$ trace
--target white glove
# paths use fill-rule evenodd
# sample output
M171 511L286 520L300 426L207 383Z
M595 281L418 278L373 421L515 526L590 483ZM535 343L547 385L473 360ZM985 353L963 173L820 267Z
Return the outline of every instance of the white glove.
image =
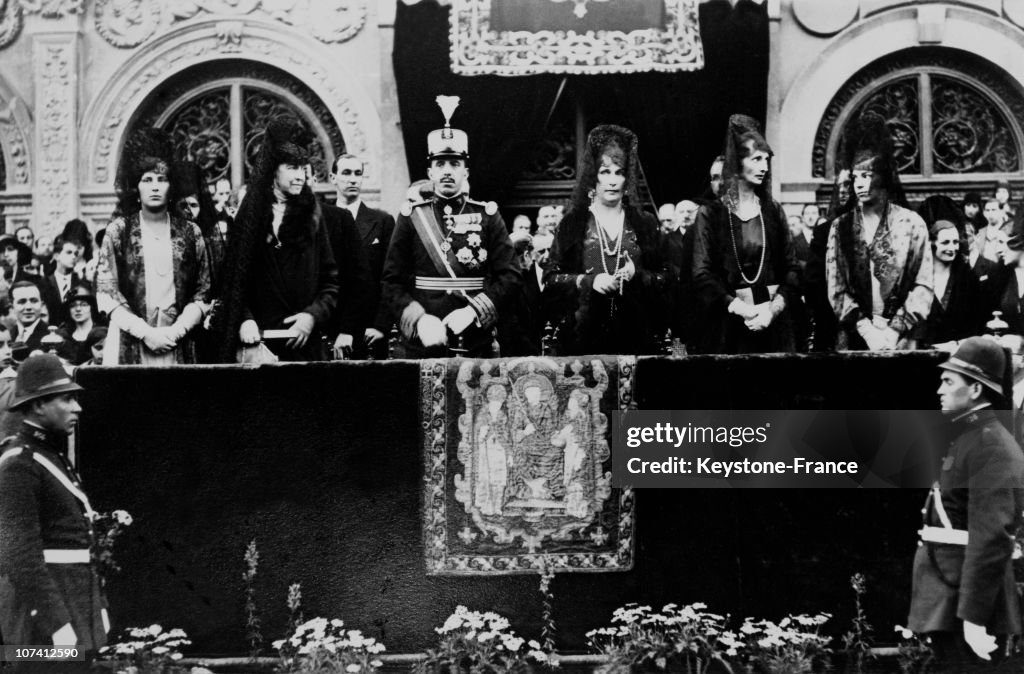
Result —
M963 628L964 640L976 655L980 658L987 661L992 659L990 654L997 648L995 636L988 633L985 627L965 620L963 624Z
M73 646L77 645L77 637L71 624L72 623L67 623L52 634L52 641L55 646Z
M754 306L745 302L736 296L728 306L727 311L732 314L739 316L745 320L753 319L757 315L757 311Z
M445 345L447 342L447 332L444 323L437 317L430 314L425 314L417 320L416 328L418 337L425 348Z
M857 328L858 334L864 339L870 351L880 351L889 348L888 341L883 333L869 321L866 319L861 319L857 324Z
M110 630L110 626L109 615L107 609L103 608L101 611L101 616L104 628L105 633L109 634Z
M476 313L470 305L462 308L454 310L443 319L443 322L454 334L459 335L476 320Z

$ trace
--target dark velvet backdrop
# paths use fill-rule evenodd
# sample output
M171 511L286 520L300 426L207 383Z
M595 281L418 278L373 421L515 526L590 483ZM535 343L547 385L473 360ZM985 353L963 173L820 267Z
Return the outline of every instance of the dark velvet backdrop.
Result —
M729 114L746 113L764 122L766 108L768 65L768 23L766 6L741 0L732 8L727 0L714 0L700 5L700 25L706 61L704 69L694 73L570 76L567 89L575 96L583 98L589 126L612 122L632 128L639 136L641 161L656 204L697 196L706 189L709 164L720 153ZM562 77L549 75L523 77L455 76L449 64L448 9L429 1L410 6L398 3L393 61L398 88L399 106L410 174L415 178L426 176L426 134L444 123L434 100L438 94L460 95L463 100L452 125L469 133L472 194L477 198L503 202L545 131L543 127Z
M541 608L537 577L458 578L426 576L421 530L422 470L418 363L288 364L258 368L89 368L79 371L85 411L80 434L83 477L96 509L127 508L136 520L116 554L124 569L109 585L114 627L158 623L185 628L195 641L192 653L245 653L242 574L244 546L256 537L260 555L256 586L266 640L280 639L287 619L285 597L289 583L302 583L305 615L336 617L385 641L390 652L414 652L430 645L434 630L458 604L501 612L525 635L539 635ZM849 576L860 571L868 578L867 611L883 640L894 623L903 623L909 599L909 574L923 493L919 490L644 490L637 490L636 564L632 572L561 575L553 581L559 648L584 651L586 631L607 622L615 608L626 603L706 602L718 612L778 618L790 612L828 611L837 614L831 631L844 632L853 607ZM641 409L734 408L934 408L936 354L700 358L640 360L635 394Z

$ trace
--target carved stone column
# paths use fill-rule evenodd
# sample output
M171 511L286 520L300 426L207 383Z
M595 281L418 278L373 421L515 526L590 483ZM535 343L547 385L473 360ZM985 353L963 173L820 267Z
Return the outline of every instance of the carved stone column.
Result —
M32 40L33 58L34 111L35 115L34 142L36 163L34 187L34 228L38 234L56 235L67 221L78 216L79 206L78 173L78 138L77 127L79 79L79 56L81 7L73 2L43 4L49 11L29 12L25 27Z

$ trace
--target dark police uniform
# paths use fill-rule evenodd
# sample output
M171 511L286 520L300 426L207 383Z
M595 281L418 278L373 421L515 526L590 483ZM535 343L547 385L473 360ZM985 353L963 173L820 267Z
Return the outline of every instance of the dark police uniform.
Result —
M416 323L425 312L442 319L456 309L472 306L478 319L462 333L461 340L449 333L448 350L460 343L469 357L488 357L493 355L491 329L495 326L499 313L518 286L520 279L514 260L514 251L503 220L493 202L478 202L461 194L448 199L435 195L432 199L403 206L394 231L383 271L382 301L389 306L399 325L407 357L428 357L449 355L445 347L426 350L416 336Z
M1015 537L1024 508L1024 454L991 408L984 408L961 415L953 422L953 440L943 463L938 485L933 489L923 510L924 524L913 567L913 591L908 627L916 633L951 633L943 638L961 642L963 620L985 626L988 632L997 636L1021 634L1021 617L1011 561Z
M52 634L68 623L72 624L80 651L96 650L106 643L106 634L101 615L102 603L99 579L91 562L90 551L94 541L91 516L92 510L75 469L70 465L65 452L66 436L45 431L25 422L18 433L0 445L0 631L5 643L12 645L52 645ZM71 672L78 663L64 662L57 667Z

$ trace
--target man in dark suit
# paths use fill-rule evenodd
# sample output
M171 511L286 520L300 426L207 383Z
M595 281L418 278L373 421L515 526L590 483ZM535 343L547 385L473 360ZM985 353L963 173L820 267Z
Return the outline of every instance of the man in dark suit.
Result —
M369 298L371 282L369 269L354 219L350 212L345 209L324 203L321 207L330 245L338 267L339 292L335 311L331 319L328 333L333 342L333 354L336 359L352 358L359 341L357 338L366 322L369 311Z
M365 171L365 162L350 153L337 158L331 179L338 189L338 205L352 215L369 268L370 282L366 298L367 316L361 340L356 339L354 358L384 359L387 355L387 336L393 323L389 310L380 302L381 292L381 278L388 247L395 224L394 218L384 211L367 206L360 198Z
M55 265L53 273L40 278L40 285L44 301L47 307L49 315L49 323L59 326L67 320L65 304L73 289L82 279L73 271L78 258L80 246L77 242L58 237L55 244Z
M942 411L950 419L952 441L942 464L942 471L926 502L920 543L914 560L912 596L908 628L915 632L929 635L936 654L936 672L976 672L993 670L1004 655L1007 637L1021 633L1021 616L1013 568L1014 537L1021 523L1024 497L1024 454L995 411L1012 409L1012 361L1009 352L989 338L973 337L964 340L953 356L943 364L939 394ZM1015 667L998 671L1021 671Z
M16 320L15 349L15 357L19 360L23 360L35 350L40 349L42 340L48 333L48 323L41 318L42 300L39 286L34 281L22 280L14 283L9 290L9 296L13 314Z

